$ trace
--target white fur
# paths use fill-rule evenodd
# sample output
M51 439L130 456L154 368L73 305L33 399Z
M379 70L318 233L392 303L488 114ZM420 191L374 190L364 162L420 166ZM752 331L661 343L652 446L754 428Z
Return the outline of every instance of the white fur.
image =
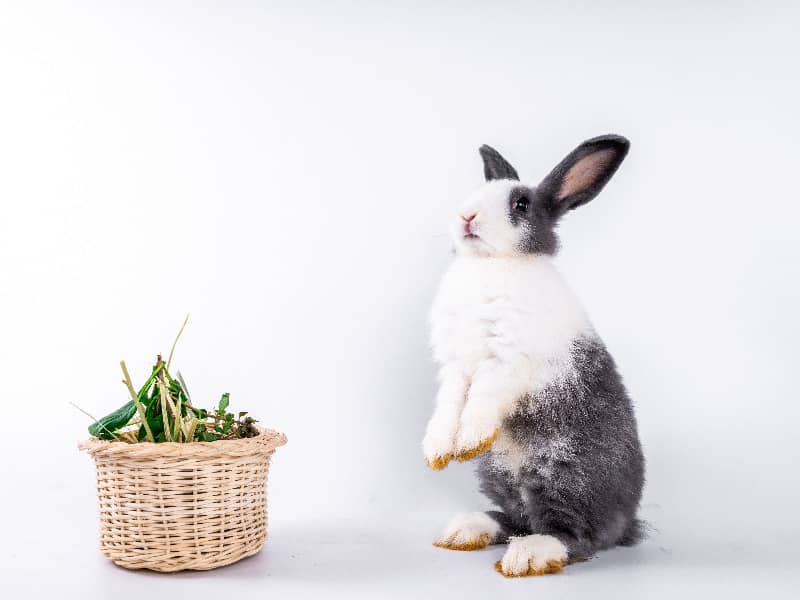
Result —
M516 402L527 393L533 394L557 379L573 376L570 344L579 335L591 335L591 326L580 304L558 274L549 257L538 255L491 257L457 256L444 276L431 312L432 342L435 360L440 364L440 389L423 446L429 460L436 455L454 454L471 449L498 429L503 418L512 412Z
M520 470L528 461L529 457L525 447L519 444L513 437L509 431L501 429L500 434L492 447L492 454L491 458L495 467L502 469L514 475L518 474Z
M460 513L454 516L434 543L443 546L461 546L479 543L482 538L487 537L490 544L500 531L500 527L496 521L483 512L474 512L470 513Z
M517 248L521 239L528 231L523 227L514 227L508 219L508 202L509 192L520 184L516 181L499 179L487 182L470 195L461 208L458 215L454 215L451 227L451 235L460 254L479 256L511 256L517 254ZM472 224L473 231L480 239L464 239L464 225L462 216L476 214Z
M466 401L467 387L467 381L463 373L458 370L450 370L444 366L440 371L440 385L436 403L437 409L427 425L426 434L422 444L425 457L432 463L435 459L449 456L453 454L460 416Z
M568 554L567 547L554 536L535 534L522 537L514 537L509 540L508 547L501 561L501 569L504 574L510 576L520 576L525 575L532 571L542 571L549 562L556 561L563 562L567 560Z

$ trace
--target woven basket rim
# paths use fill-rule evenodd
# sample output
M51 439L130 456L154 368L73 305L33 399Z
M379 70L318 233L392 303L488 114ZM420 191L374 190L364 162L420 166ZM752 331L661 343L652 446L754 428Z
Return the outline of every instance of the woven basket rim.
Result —
M217 458L227 456L244 456L269 452L287 443L287 437L282 433L271 429L259 428L260 434L256 437L228 440L219 440L211 442L200 441L184 443L168 442L157 443L149 442L128 443L114 440L105 440L93 437L79 443L78 447L93 457L146 458L156 459L170 457L178 457Z

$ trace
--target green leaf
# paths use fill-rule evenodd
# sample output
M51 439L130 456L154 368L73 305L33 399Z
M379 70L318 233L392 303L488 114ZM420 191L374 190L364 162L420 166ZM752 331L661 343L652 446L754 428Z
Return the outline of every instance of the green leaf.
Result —
M222 394L219 404L218 409L219 413L224 413L227 408L229 404L230 398L230 394L226 392Z
M136 413L137 409L133 401L131 400L120 408L90 425L87 429L91 435L102 439L113 439L115 432L126 425Z
M164 438L164 427L163 420L160 415L146 415L146 418L149 425L154 436L156 439L160 433ZM160 441L157 438L156 441Z
M152 419L160 414L160 402L151 402L147 407L145 413L149 424Z
M151 374L145 383L140 390L138 394L139 400L146 404L145 400L148 400L153 397L151 395L148 399L148 391L151 391L151 387L153 382L156 378L159 371L163 368L163 364L160 366L153 366Z
M177 380L171 380L168 385L168 389L171 396L176 397L180 394L183 395L183 391L180 384Z

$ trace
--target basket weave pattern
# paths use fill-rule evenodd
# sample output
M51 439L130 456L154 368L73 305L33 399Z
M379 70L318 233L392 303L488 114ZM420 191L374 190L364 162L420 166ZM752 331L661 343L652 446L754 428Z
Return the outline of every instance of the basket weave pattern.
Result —
M90 439L79 445L95 459L100 517L100 547L105 556L121 567L169 572L188 569L205 570L227 565L257 553L264 544L267 534L266 484L271 456L276 448L286 443L285 435L265 429L259 436L245 439L187 443L143 443L133 444Z

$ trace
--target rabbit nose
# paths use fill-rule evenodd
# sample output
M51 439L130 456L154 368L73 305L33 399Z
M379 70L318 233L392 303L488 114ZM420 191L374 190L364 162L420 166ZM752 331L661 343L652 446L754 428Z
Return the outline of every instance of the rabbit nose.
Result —
M471 212L473 213L466 214L462 214L460 215L463 220L467 223L469 223L473 220L474 220L477 215L477 212Z

